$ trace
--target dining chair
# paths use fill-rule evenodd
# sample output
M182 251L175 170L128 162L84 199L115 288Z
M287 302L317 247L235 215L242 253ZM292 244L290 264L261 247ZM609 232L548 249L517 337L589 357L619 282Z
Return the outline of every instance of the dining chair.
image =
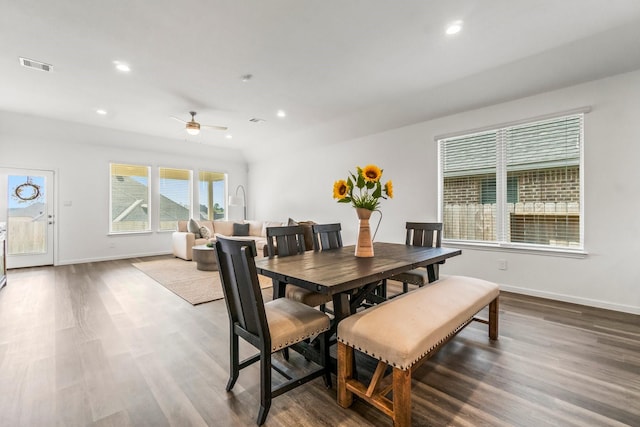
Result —
M236 240L218 237L215 245L220 277L224 293L229 318L230 334L230 377L226 386L226 391L231 391L239 376L240 370L260 360L260 407L257 418L257 424L262 425L265 421L270 408L272 399L319 376L323 376L326 387L331 387L328 336L330 325L329 317L324 313L299 302L284 297L264 303L255 264L256 248L254 241ZM305 340L313 340L314 336L320 342L320 367L300 377L292 378L288 370L273 363L271 357L273 353ZM240 362L239 358L239 337L244 339L260 352ZM272 386L272 369L282 375L286 380L276 386Z
M314 249L315 251L335 249L343 246L341 234L341 223L333 223L331 224L316 224L312 225L313 241Z
M268 227L266 230L268 258L273 258L276 256L283 257L305 253L304 226L282 226L280 227ZM301 302L312 307L320 306L321 311L325 311L325 304L331 301L331 296L308 290L292 284L287 284L285 290L285 296L290 299ZM274 299L278 296L274 295Z
M443 223L428 223L406 222L406 245L410 245L424 247L441 247ZM438 280L439 276L439 264L432 264L422 268L417 268L392 277L392 280L403 282L403 293L408 292L408 285L411 284L420 287Z
M341 223L332 223L330 224L316 224L312 225L313 240L314 246L314 251L321 251L330 250L343 247L343 244L341 234ZM386 278L380 284L374 291L374 294L380 299L385 300L387 297L387 293Z

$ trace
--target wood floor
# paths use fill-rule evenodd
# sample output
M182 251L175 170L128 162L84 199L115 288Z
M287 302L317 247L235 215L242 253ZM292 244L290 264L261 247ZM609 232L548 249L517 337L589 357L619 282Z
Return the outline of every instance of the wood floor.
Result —
M192 306L130 265L145 259L125 260L66 266L9 270L8 286L0 291L0 426L255 426L259 394L257 365L243 370L233 392L227 393L224 388L228 377L228 322L224 300ZM485 324L470 325L413 375L413 423L417 426L594 426L619 425L640 426L640 316L636 316L512 294L502 293L500 311L500 340L489 343ZM324 389L321 378L275 399L265 425L270 426L391 426L390 420L358 400L349 410L336 405L336 389ZM292 354L292 362L304 366L305 360ZM247 345L240 347L245 356L252 352Z

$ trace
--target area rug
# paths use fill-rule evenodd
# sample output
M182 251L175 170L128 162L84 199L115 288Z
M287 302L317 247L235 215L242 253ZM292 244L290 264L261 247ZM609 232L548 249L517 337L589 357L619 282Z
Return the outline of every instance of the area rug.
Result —
M135 263L131 264L177 295L194 305L200 304L224 298L224 294L222 288L218 271L201 271L196 269L196 262L183 260L175 258L164 259ZM272 287L272 280L264 276L258 275L261 287L262 288Z

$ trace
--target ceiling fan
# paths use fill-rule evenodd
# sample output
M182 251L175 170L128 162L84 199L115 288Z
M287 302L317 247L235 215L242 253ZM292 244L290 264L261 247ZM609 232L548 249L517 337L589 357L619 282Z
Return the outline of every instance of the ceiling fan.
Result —
M194 120L197 113L193 111L190 111L191 119L190 121L186 121L176 117L172 116L170 117L187 125L185 127L187 132L191 135L195 135L199 134L201 128L212 129L225 131L229 128L223 126L207 125L202 125Z

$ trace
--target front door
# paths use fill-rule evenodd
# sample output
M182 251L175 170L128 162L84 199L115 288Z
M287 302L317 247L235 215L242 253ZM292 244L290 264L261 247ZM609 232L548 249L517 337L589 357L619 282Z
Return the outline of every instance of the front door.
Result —
M6 222L7 234L7 268L17 268L48 265L52 265L54 259L53 250L54 246L53 187L54 172L50 171L0 168L0 222Z

